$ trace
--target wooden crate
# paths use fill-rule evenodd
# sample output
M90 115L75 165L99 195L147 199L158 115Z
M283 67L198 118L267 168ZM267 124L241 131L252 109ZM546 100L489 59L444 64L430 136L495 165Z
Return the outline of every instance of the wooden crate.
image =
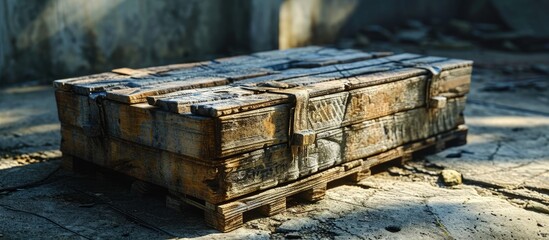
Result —
M64 154L81 158L93 163L167 188L174 192L203 201L214 206L248 195L300 180L324 171L455 130L464 123L463 112L471 78L472 61L409 54L367 53L355 50L341 50L317 47L307 47L280 51L273 51L204 62L139 69L116 69L109 73L55 81L56 95L62 129L62 150Z
M397 165L401 165L415 157L435 153L450 147L466 144L467 126L461 125L455 129L418 141L406 144L366 158L352 161L318 172L306 177L266 190L257 191L244 197L240 197L223 203L214 204L194 197L173 189L167 189L169 193L166 197L166 207L182 212L190 205L203 210L206 224L220 231L225 232L234 230L242 226L244 222L244 214L253 211L257 211L264 216L273 216L286 210L286 202L289 197L296 197L310 202L314 202L323 199L329 183L340 180L344 180L348 183L355 183L369 176L372 168L390 162ZM73 169L78 172L89 172L105 171L109 172L112 168L99 165L69 154L65 154L63 162L66 168ZM132 176L132 172L118 171L126 175ZM145 184L145 189L151 189ZM135 159L139 162L144 160ZM138 176L133 174L134 178Z
M310 202L320 201L324 198L328 183L338 180L346 180L354 184L370 175L370 169L381 164L396 161L399 165L411 159L414 154L436 153L448 147L463 145L466 141L467 126L462 125L454 130L416 142L407 144L367 158L351 161L311 175L290 183L244 197L220 204L212 204L189 197L177 192L173 192L167 196L166 203L169 208L179 210L186 205L191 205L204 210L205 222L210 226L222 232L232 231L242 226L244 222L243 216L246 212L257 210L263 215L272 216L285 211L288 197L298 197Z

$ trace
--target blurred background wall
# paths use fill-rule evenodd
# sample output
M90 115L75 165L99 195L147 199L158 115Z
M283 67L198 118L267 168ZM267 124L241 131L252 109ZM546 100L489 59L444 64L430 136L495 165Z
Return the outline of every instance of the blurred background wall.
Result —
M26 81L38 81L46 83L54 79L88 74L105 71L120 67L142 67L199 60L263 50L294 47L312 44L332 44L355 35L373 24L390 28L411 19L432 23L448 22L453 19L464 19L470 21L503 23L515 29L530 26L531 30L540 33L547 32L549 24L542 24L547 17L543 10L549 1L537 0L522 1L502 0L447 0L443 1L421 0L190 0L183 1L175 0L154 1L139 0L0 0L0 85Z
M0 5L0 75L3 83L7 83L28 80L50 81L55 78L89 74L95 72L105 71L122 66L141 67L208 58L213 55L225 55L248 45L245 27L248 21L249 12L249 2L233 0L189 0L185 1L173 0L160 1L136 0L1 0Z
M281 14L281 19L280 47L285 48L306 44L312 41L325 44L335 42L338 38L352 35L366 26L373 24L388 26L400 24L409 19L414 19L426 21L433 19L440 21L447 21L452 18L461 17L468 6L463 1L455 0L438 1L426 0L386 0L382 1L368 0L308 0L304 1L296 0L290 0L283 3Z

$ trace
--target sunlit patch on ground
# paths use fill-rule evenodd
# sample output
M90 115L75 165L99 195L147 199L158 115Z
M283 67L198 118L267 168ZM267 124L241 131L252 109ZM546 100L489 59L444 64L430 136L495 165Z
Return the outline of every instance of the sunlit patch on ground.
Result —
M488 116L482 117L468 116L466 119L468 125L473 126L496 127L502 127L511 128L520 127L524 128L535 127L549 127L549 117L537 116Z

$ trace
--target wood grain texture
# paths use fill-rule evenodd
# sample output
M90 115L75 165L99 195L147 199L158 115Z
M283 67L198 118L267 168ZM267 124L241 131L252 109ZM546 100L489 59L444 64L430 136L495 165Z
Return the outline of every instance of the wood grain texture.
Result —
M419 55L407 54L402 54L389 58L385 58L366 61L353 62L348 64L339 64L331 66L322 67L307 69L298 68L294 69L290 68L283 71L272 73L265 76L257 77L253 77L237 81L234 85L248 85L252 84L254 86L260 83L279 81L293 78L325 73L339 72L351 69L387 63L393 61L399 61L408 59L412 59L420 57ZM159 96L160 97L149 98L149 103L152 105L157 105L176 104L179 100L181 105L187 104L188 91L186 92L182 91L179 95L178 91L164 96L169 99L162 99L165 97ZM347 57L349 61L361 60L366 58ZM181 111L173 111L173 109L180 109L172 107L167 109L181 114ZM333 63L345 63L347 62L338 60ZM195 92L197 98L199 98L201 92ZM370 58L377 55L365 54ZM203 109L204 107L199 106L195 109ZM225 104L229 101L224 101L219 104ZM229 115L232 111L224 111ZM304 60L294 60L298 63ZM197 101L200 102L205 102L209 100ZM207 111L196 110L202 112L209 112ZM341 51L345 53L349 51ZM186 107L181 109L186 110ZM169 103L162 103L166 101Z
M170 152L110 137L89 137L79 130L67 126L63 127L62 151L137 178L167 187L173 190L216 203L254 192L274 187L283 183L298 179L349 161L368 157L411 142L427 138L456 128L463 120L460 115L464 105L464 98L452 99L446 108L433 110L415 109L353 125L347 128L328 131L318 135L316 143L301 150L297 158L292 157L291 148L286 144L280 144L216 161L202 161Z
M263 206L259 208L261 214L262 214L266 216L273 216L280 213L284 212L286 209L286 199L284 198L282 198L277 201L273 203Z
M380 56L378 55L365 53L354 50L340 50L317 47L308 47L285 51L257 53L252 55L234 57L204 62L138 69L133 71L146 72L150 74L129 76L125 74L105 73L90 76L54 81L54 86L61 90L71 90L79 94L86 95L91 93L104 91L111 92L108 97L114 100L130 103L142 103L146 97L154 95L155 88L161 88L158 94L176 91L189 88L182 87L183 83L174 83L187 80L191 77L200 78L215 77L224 78L228 81L234 81L273 73L272 70L283 70L292 67L291 64L314 59L316 64L324 65L362 60ZM148 93L134 92L137 88L148 86ZM218 85L223 82L209 83L201 83L209 86ZM121 89L133 89L129 93ZM171 83L172 87L168 87L166 83Z
M302 89L307 89L312 97L324 95L330 93L394 82L400 80L418 76L428 76L428 72L424 69L413 67L400 68L399 64L391 63L387 63L379 66L362 68L345 71L339 70L339 71L283 80L282 83L299 86ZM432 65L440 68L445 71L443 79L437 79L436 90L432 90L433 94L439 94L445 91L452 91L462 95L468 92L468 87L470 80L467 74L462 74L458 77L451 75L446 71L462 68L471 68L464 62L457 62L440 58L422 58L424 62L428 62ZM269 101L264 102L260 101L257 106L255 101L244 101L240 102L237 98L224 100L194 104L191 108L194 114L215 117L259 108L268 106ZM269 103L273 105L282 103L286 103L287 99L276 100ZM256 96L249 96L246 98L257 99L262 99L261 93ZM411 64L416 63L417 60L405 60L402 62ZM283 90L272 90L268 88L265 91L285 93ZM457 87L461 87L461 91L453 91ZM454 75L464 71L454 71ZM342 84L346 89L341 89ZM264 79L261 81L266 81L269 79Z
M354 181L364 178L370 174L370 168L388 162L398 160L409 159L409 156L425 149L431 148L435 145L439 145L452 146L456 140L461 139L466 135L467 129L463 124L450 132L440 133L435 136L398 147L379 154L374 155L367 158L351 161L314 174L286 184L281 185L271 189L261 191L220 204L214 204L207 202L201 202L187 197L183 194L175 192L171 192L167 199L167 205L177 207L183 204L188 204L204 210L205 216L205 222L216 229L223 232L231 231L240 227L243 225L243 214L254 209L259 209L262 214L271 215L277 213L283 209L286 205L287 198L295 196L300 197L304 197L309 200L315 201L321 199L325 193L327 184L333 181L346 178Z
M220 117L215 120L190 114L173 114L145 104L126 105L106 100L104 104L106 119L106 129L109 135L126 140L188 156L208 160L224 157L286 142L288 141L288 130L292 107L291 104L283 104L272 107L266 107ZM427 76L420 76L384 84L310 98L308 108L308 120L313 130L320 132L407 110L424 107L424 86ZM85 97L65 94L65 100L79 102L83 107L71 107L59 112L61 122L84 128L88 126L96 127L93 132L97 132L98 120L95 102L86 101ZM458 82L457 86L467 86L470 81L470 68L459 68L443 73L445 77L433 85L456 93L444 84L447 79L453 85ZM261 102L271 106L269 99L249 99L244 95L236 102L254 101L259 106ZM329 82L317 85L315 90L327 93L331 92L323 89L323 84L330 85L325 87L331 90L335 86ZM271 94L263 96L270 96L283 102L290 97L283 94ZM468 88L462 87L458 95L453 93L452 97L463 95ZM81 110L86 114L70 113L70 109ZM78 121L74 120L74 116L86 116ZM452 81L453 77L459 77L460 81ZM340 90L345 85L340 85ZM228 104L236 100L231 100Z
M418 55L406 54L402 54L389 58L379 59L348 64L344 64L310 69L290 69L280 72L257 78L251 78L237 82L237 85L247 85L251 84L255 86L259 83L272 82L287 79L325 73L338 72L360 67L376 65L387 63L391 61L397 61L418 58ZM168 94L164 96L150 97L149 103L156 106L158 102L168 101L172 104L178 100L182 102L182 104L186 104L189 91L182 91L180 92L175 92L172 94ZM195 91L194 93L198 99L201 93L206 91ZM219 104L225 104L228 102L226 101ZM338 89L332 89L332 91L338 91ZM197 109L201 109L204 107L197 107ZM328 86L324 84L324 89ZM181 110L176 112L181 113ZM230 88L234 90L236 88ZM343 89L339 89L341 92ZM170 98L168 99L162 99L164 98Z
M208 88L203 88L183 90L170 93L146 97L149 105L156 106L166 111L177 113L190 113L192 104L226 99L237 98L254 94L253 92L245 89L239 88L232 86L225 85Z
M57 90L55 93L56 102L58 107L58 118L63 123L80 128L89 136L98 136L102 134L100 109L95 99L85 96L77 95L70 92Z
M215 124L214 119L186 114L171 114L167 112L159 110L144 103L140 104L128 105L106 100L104 105L106 128L108 135L114 137L175 153L196 158L214 160L216 147L215 140Z
M237 157L215 162L203 162L187 157L169 152L113 138L109 137L88 137L79 129L63 125L61 151L68 156L75 156L98 165L144 181L156 184L177 192L183 193L213 203L217 203L253 192L273 187L281 183L296 179L297 174L291 175L291 169L297 172L296 166L291 166L286 154L282 152L285 148L277 147L269 148L264 151L244 154Z
M426 138L439 132L443 132L456 127L464 122L462 115L465 105L465 98L451 99L446 108L425 110L426 109L416 109L405 112L396 113L395 115L383 117L378 119L367 121L358 124L352 125L345 130L345 159L356 159L376 153L382 152L407 142Z
M399 112L425 106L424 91L426 77L416 77L402 81L372 86L346 92L333 94L312 98L309 101L307 118L313 130L319 132L334 129ZM284 104L276 107L277 111L282 111L286 113L266 113L275 109L262 108L258 110L225 116L219 118L220 134L220 155L225 156L250 149L240 147L249 146L259 147L263 144L286 142L289 137L286 128L292 106ZM254 115L253 120L248 120L250 115ZM270 133L274 131L280 134L274 135ZM242 129L236 126L247 126ZM253 136L254 132L260 134ZM254 141L259 141L254 146ZM230 119L230 123L224 121ZM249 124L255 124L254 128ZM277 139L271 139L273 135ZM269 142L263 141L269 138ZM267 129L266 126L273 126ZM261 129L261 131L254 130ZM246 136L246 138L239 137Z
M107 98L116 101L129 104L145 102L146 101L146 97L168 93L178 90L213 87L214 86L225 85L229 83L229 79L222 77L196 77L194 78L184 78L167 82L159 82L158 79L154 79L154 85L133 84L129 82L127 88L118 89L114 89L107 91ZM133 87L129 87L130 84Z
M65 79L55 80L52 85L58 90L71 91L74 86L89 84L96 84L97 88L98 89L90 88L89 93L101 88L101 83L106 85L126 79L128 79L127 75L112 73L114 72L108 72L79 77ZM161 66L138 69L135 69L146 72L150 72L154 74L161 74L172 71L192 68L205 65L210 62L198 62L194 63L190 63L176 64Z

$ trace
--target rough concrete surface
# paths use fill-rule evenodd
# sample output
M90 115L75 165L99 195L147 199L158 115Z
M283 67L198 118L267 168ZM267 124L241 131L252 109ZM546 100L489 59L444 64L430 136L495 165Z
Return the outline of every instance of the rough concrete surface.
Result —
M200 60L228 54L228 51L240 51L247 50L249 24L247 15L250 7L249 1L238 1L238 6L229 0L179 1L175 0L157 1L138 0L134 1L120 0L99 0L95 1L77 0L47 0L28 2L5 0L0 5L0 84L15 83L31 79L45 83L55 77L67 77L109 70L124 66L135 68L193 60Z
M97 174L86 175L67 172L59 169L59 126L52 88L48 86L14 87L0 90L0 239L109 239L240 238L261 239L306 238L370 239L549 239L549 75L534 75L530 71L504 69L511 65L501 59L518 60L512 66L537 64L539 56L493 53L476 54L463 52L459 57L477 59L480 67L475 68L473 85L466 111L466 121L470 128L467 145L450 149L376 174L354 185L337 183L330 186L325 199L313 204L308 204L290 199L288 211L268 218L251 215L244 228L224 234L211 230L205 225L200 211L188 206L181 214L167 209L161 194L140 196L130 192L130 182ZM443 169L458 171L462 176L464 183L446 188L440 175ZM494 61L501 61L505 64L491 62L490 54L495 54ZM445 55L458 54L440 52L435 55Z

